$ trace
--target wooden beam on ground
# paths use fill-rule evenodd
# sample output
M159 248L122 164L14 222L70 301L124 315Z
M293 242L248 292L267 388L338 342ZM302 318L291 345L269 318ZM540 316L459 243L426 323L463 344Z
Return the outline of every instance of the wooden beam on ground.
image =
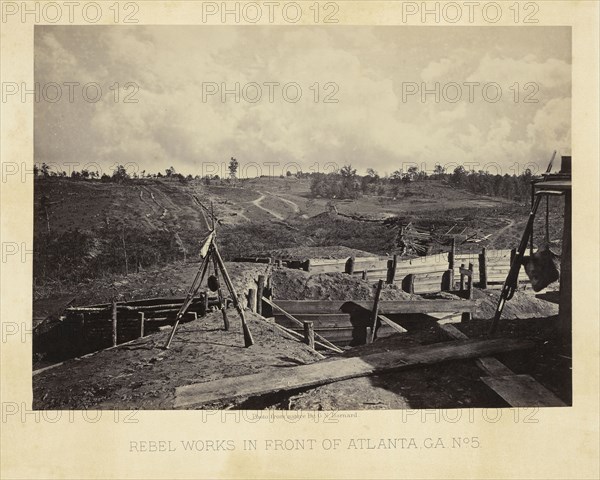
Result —
M515 374L511 370L495 358L491 357L483 357L475 360L476 364L490 376L502 376ZM440 324L439 328L443 330L452 340L468 340L467 336L451 324Z
M389 372L448 361L481 357L514 350L529 348L533 346L532 342L512 339L493 339L489 340L473 340L446 342L369 355L362 357L347 358L282 369L269 370L262 373L227 378L184 386L176 388L174 408L186 408L211 402L228 400L237 397L246 397L321 385L347 379Z
M512 407L553 406L566 406L566 404L532 377L528 375L517 375L497 359L493 357L482 357L475 360L478 366L490 376L480 378ZM446 332L450 338L457 340L464 340L469 338L455 327L455 326L448 324L438 326Z
M564 402L529 375L514 375L483 377L480 379L505 400L512 407L558 407L567 406Z

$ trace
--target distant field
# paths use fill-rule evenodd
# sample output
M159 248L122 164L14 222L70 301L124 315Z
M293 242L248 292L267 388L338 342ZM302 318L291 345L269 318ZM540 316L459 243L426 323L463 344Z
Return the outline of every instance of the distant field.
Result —
M56 280L62 285L103 274L135 272L153 265L185 260L196 261L199 247L209 230L208 213L200 206L212 207L221 224L219 237L225 257L261 255L273 250L298 247L341 246L379 254L390 254L396 252L399 224L410 222L422 230L439 235L456 226L454 233L462 231L476 239L489 235L482 243L462 242L457 247L463 251L477 251L483 246L491 248L512 248L517 244L524 227L528 207L503 199L475 195L434 181L415 182L402 187L396 198L366 195L356 200L333 200L310 197L310 180L287 177L242 180L233 185L205 185L198 181L183 183L175 180L155 179L135 180L128 184L106 183L53 178L35 180L35 254L34 272L37 288L50 288ZM550 240L561 240L562 222L561 199L552 199L550 206ZM329 204L335 205L339 213L380 222L363 222L340 216L319 215L329 211ZM536 245L544 238L544 215L539 215L536 224ZM449 248L441 243L432 251ZM48 218L42 204L47 206Z

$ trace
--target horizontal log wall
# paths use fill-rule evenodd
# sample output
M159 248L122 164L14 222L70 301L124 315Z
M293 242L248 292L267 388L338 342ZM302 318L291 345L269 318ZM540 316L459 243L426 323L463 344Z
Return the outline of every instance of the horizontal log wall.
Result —
M428 293L441 291L445 286L443 281L445 273L450 267L450 256L447 252L434 255L419 257L413 259L397 261L394 276L389 270L393 260L393 257L355 257L352 266L352 275L361 278L365 278L372 282L393 278L394 283L401 286L407 275L415 275L414 288L414 293ZM511 250L488 250L486 254L487 264L487 284L502 284L509 272L511 254ZM348 271L349 258L344 259L312 259L308 261L310 266L309 273L342 273ZM480 268L479 261L481 251L469 253L459 253L454 255L453 279L458 279L460 275L460 265L472 263L474 268L473 281L477 286L480 282ZM527 277L521 273L520 282L527 282Z

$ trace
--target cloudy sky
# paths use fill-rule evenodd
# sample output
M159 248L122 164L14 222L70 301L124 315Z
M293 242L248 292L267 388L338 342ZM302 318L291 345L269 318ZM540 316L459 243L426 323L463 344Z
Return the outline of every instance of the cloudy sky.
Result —
M327 163L351 164L362 173L369 167L388 174L410 161L432 170L436 164L471 163L476 170L494 162L510 174L510 165L532 162L545 166L553 149L570 154L571 121L571 30L563 27L441 27L183 26L37 26L35 30L35 80L42 87L42 98L35 104L35 160L57 164L97 162L104 170L117 163L139 164L139 169L157 173L172 165L181 173L203 174L234 155L242 165L278 163L280 168L293 161L305 170L325 169ZM234 92L238 83L240 96L236 103L235 93L221 97L223 87ZM61 86L62 98L55 102L56 87L45 87L53 82ZM437 82L440 94L438 103L433 92L422 98L423 88L435 92ZM84 93L82 86L96 82L103 89L99 101L97 89L90 85ZM79 82L72 86L73 99L65 82ZM138 103L125 103L126 95ZM263 96L257 101L258 85ZM246 175L255 176L250 167Z

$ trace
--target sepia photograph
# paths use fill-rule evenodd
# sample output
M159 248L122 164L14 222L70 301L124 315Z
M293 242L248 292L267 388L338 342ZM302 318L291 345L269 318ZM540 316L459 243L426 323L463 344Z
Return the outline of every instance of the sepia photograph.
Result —
M567 27L446 27L298 26L291 27L149 26L36 26L34 43L35 94L43 98L34 109L33 405L37 409L274 409L327 410L537 407L571 406L571 29Z
M600 3L553 0L448 1L346 0L249 1L235 0L1 1L0 8L0 474L1 480L347 479L597 480L600 476L600 189Z

